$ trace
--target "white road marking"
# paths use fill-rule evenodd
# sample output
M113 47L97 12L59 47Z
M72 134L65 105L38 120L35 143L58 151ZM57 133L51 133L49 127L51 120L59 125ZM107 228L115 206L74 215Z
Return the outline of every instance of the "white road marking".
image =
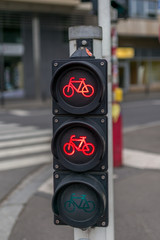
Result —
M18 216L22 210L23 209L23 205L18 205L16 204L12 206L10 205L1 207L0 210L0 222L1 222L0 226L1 240L8 240L9 238L9 236L15 223L18 218Z
M160 126L160 121L157 121L148 123L145 124L137 125L129 127L125 127L123 130L123 133L126 133L139 130L148 128L153 127Z
M152 153L149 153L137 150L125 149L123 151L123 165L129 166L130 167L134 167L144 169L160 169L160 155Z
M51 130L35 130L37 131L32 132L34 131L27 133L21 133L6 135L1 136L0 134L0 141L4 140L15 139L23 137L25 138L25 137L40 136L44 135L51 134Z
M44 164L48 163L52 161L52 159L51 155L44 154L42 155L43 154L29 157L24 157L18 160L12 160L0 161L0 171L10 170L20 168L28 167L36 165Z
M14 110L10 110L6 112L9 113L9 114L21 117L36 116L42 116L50 114L50 111L48 109L40 110L42 111L36 110L26 110L20 109L16 109Z
M51 162L51 136L50 138L51 130L49 129L37 129L36 127L32 126L21 126L18 124L6 124L2 122L0 122L0 171L2 171L11 169L15 169L24 167L28 167L34 165L44 164L50 162ZM30 154L35 154L32 156L27 156ZM9 156L12 160L8 160ZM16 158L19 156L19 159Z
M118 179L118 175L117 174L113 174L113 180Z
M146 107L156 105L154 106L159 105L160 105L160 100L156 99L158 100L146 101L141 101L143 100L139 101L129 102L124 102L123 104L123 108L133 108L142 107Z
M21 132L32 132L36 130L37 132L38 128L37 130L34 126L31 126L27 127L17 127L4 129L0 129L0 135L5 134L5 135L9 134L13 134L11 133L15 134L16 132L20 133Z
M3 130L13 128L18 126L20 125L16 123L10 124L6 123L8 124L0 122L0 131Z
M50 144L46 143L48 144L42 144L30 146L19 147L19 146L15 148L8 149L4 149L0 151L0 159L4 158L5 157L13 157L22 155L27 154L31 154L40 153L46 151L50 152L51 151L50 148L51 150Z
M38 191L43 192L49 194L53 194L53 177L49 178L46 182L42 184L38 190Z
M3 240L8 240L8 239L20 213L25 205L31 197L37 190L42 183L48 179L49 173L49 169L52 167L47 165L35 173L26 178L17 188L13 190L9 196L1 203L0 210L0 239Z
M154 100L153 103L153 105L160 105L160 100Z
M20 147L23 145L36 144L48 142L49 143L51 142L51 138L47 136L41 137L38 136L37 138L31 138L25 139L15 140L0 142L0 149L6 147L6 148L15 147L19 146Z
M10 110L9 113L16 116L30 116L30 112L25 110L16 109L14 110Z

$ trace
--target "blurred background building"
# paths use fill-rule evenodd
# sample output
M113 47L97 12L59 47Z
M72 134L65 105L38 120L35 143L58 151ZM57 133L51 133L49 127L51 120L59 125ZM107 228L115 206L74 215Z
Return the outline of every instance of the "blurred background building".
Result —
M128 19L119 21L117 28L119 39L119 47L126 48L131 48L129 52L127 52L127 49L122 49L118 52L119 58L119 77L120 85L124 90L124 92L133 91L160 91L160 50L159 33L158 10L158 0L128 0Z
M90 1L86 0L1 0L0 5L0 94L7 98L40 98L45 99L50 96L49 86L51 79L51 63L53 59L67 58L69 53L68 36L68 27L78 25L97 25L97 16L92 14L92 5ZM125 93L129 93L135 91L149 92L150 91L160 91L160 58L159 29L158 16L157 14L158 4L157 0L128 0L128 15L127 19L119 19L117 26L119 44L117 54L119 61L119 85L123 88Z

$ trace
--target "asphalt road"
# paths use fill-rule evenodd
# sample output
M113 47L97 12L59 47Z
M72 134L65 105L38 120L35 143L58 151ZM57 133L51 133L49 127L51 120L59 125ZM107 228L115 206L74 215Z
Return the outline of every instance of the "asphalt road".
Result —
M148 123L160 121L160 99L158 100L148 100L129 102L124 102L122 105L123 124L124 128L128 127L140 125Z
M51 139L51 134L52 116L50 108L37 108L30 108L11 109L0 111L0 131L4 133L1 135L0 144L3 143L1 149L2 157L0 154L0 204L0 216L1 226L0 231L2 240L37 240L56 240L67 239L73 239L73 229L69 227L56 227L52 224L53 218L51 207L51 182L49 186L49 191L37 190L40 185L52 176L52 157L48 146ZM159 203L160 191L157 183L160 181L160 171L155 171L124 167L115 170L116 177L115 182L115 226L116 240L136 240L159 240L160 231L159 226L160 213L159 210ZM124 129L128 129L124 134L124 147L126 148L146 151L159 154L160 152L158 145L160 138L159 132L160 112L160 100L145 101L123 103L122 107L123 121ZM26 195L26 201L21 199L15 204L17 198L12 195L19 185L24 183L24 180L30 176L39 183L34 185L32 179L29 183L27 190L22 193L22 187L16 195L17 196ZM17 207L12 209L8 213L3 204L7 201L9 196ZM8 224L8 217L5 222L1 220L8 215L7 213L18 221ZM15 140L15 134L21 134L16 139L21 141L18 146L12 146L12 140ZM37 179L35 175L38 171L42 172L44 177ZM14 227L10 236L4 233L11 230L6 227L7 223L11 228ZM3 139L10 131L10 138ZM22 143L28 139L32 139L32 142ZM26 154L26 147L32 150ZM11 160L18 167L12 167ZM37 143L46 136L45 141ZM148 128L146 124L150 124L153 126ZM40 152L36 150L37 144ZM20 153L15 150L18 148ZM23 147L24 151L20 152ZM9 142L11 145L7 147ZM9 125L11 129L9 132ZM8 164L1 164L5 162ZM11 125L16 123L17 125Z

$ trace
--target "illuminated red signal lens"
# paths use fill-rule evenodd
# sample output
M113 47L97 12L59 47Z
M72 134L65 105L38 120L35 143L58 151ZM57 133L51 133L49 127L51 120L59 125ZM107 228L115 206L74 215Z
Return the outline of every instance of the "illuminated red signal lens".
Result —
M92 85L88 84L85 83L86 79L87 78L79 78L79 80L75 80L75 77L71 77L68 84L63 87L63 93L65 97L70 98L77 92L78 94L82 94L83 96L87 98L91 97L94 93L94 87Z
M79 68L80 69L74 69L67 72L60 78L59 78L58 82L59 82L58 86L58 90L59 92L61 97L65 103L71 106L80 108L81 107L87 106L88 104L92 103L97 95L98 91L98 82L96 76L90 72L90 71Z
M98 114L102 115L101 108L105 109L107 105L106 104L107 97L105 96L107 93L106 83L107 69L107 64L105 60L103 66L100 59L85 59L88 61L79 60L81 59L69 60L71 61L60 60L53 63L53 78L51 84L51 93L53 97L53 113L55 113L55 110L58 109L58 115L69 113L78 115L90 113L92 112ZM105 110L105 115L107 112Z
M66 155L70 155L69 156L74 154L76 150L80 152L81 151L84 155L88 155L89 156L93 154L95 150L95 148L93 144L91 143L86 142L86 138L88 137L84 136L80 136L79 138L75 138L75 135L72 135L70 138L69 142L65 143L63 149ZM75 142L78 143L78 147L75 143Z
M101 163L101 159L103 159L104 151L104 138L105 138L103 129L97 124L99 119L92 118L86 122L79 118L69 120L66 116L66 122L63 122L63 126L61 128L57 128L52 143L52 150L54 154L55 158L55 166L60 162L62 166L69 170L77 171L78 172L87 171L92 169L99 164L99 169L101 169L101 164L106 165L104 162ZM64 120L63 117L59 117L60 124L62 123L61 120ZM106 127L106 125L104 122L103 126ZM93 122L96 120L97 122Z
M59 143L60 151L60 152L65 159L70 162L76 164L85 164L90 161L91 161L93 157L95 157L98 144L96 137L93 132L88 129L88 128L80 126L73 126L66 129L64 130L62 136L61 134L61 139Z

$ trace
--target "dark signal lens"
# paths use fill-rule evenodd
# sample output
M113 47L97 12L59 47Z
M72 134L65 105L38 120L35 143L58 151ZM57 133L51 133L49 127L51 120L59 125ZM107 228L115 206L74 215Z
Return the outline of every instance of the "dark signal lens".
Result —
M90 219L95 219L99 211L99 206L98 197L95 191L84 184L78 183L67 186L65 189L60 195L59 199L58 200L58 206L59 206L58 210L60 214L63 218L63 220L70 221L75 227L77 222L79 225L79 223L86 224L86 222L92 220Z
M107 189L108 178L107 174L103 173L105 180L101 181L101 174L75 174L76 173L70 174L60 172L60 179L55 179L56 188L55 189L55 194L52 200L52 207L54 212L56 216L55 221L58 217L62 223L67 224L74 227L84 228L96 225L98 220L100 225L104 218L104 213L105 215L108 208L108 202L106 193L105 189ZM108 223L108 219L104 219L106 220L106 226Z

